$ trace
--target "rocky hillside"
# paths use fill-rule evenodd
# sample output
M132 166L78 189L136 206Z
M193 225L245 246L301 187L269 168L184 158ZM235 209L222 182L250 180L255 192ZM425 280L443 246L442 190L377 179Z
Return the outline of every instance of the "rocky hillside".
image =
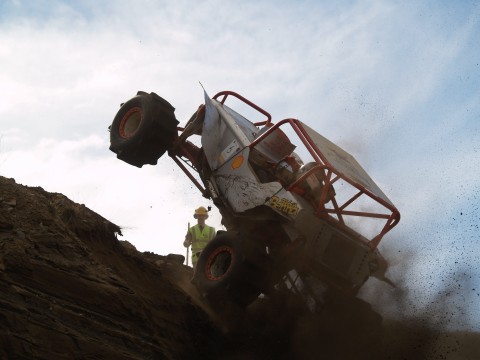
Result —
M0 359L320 359L479 359L480 349L478 334L448 334L436 332L418 324L383 321L365 304L358 306L342 304L318 314L311 314L292 299L260 299L237 318L234 326L204 304L190 284L192 269L183 265L182 255L159 255L147 252L141 254L129 242L117 240L120 228L82 205L74 203L61 194L49 193L38 187L28 187L16 184L14 180L0 177Z

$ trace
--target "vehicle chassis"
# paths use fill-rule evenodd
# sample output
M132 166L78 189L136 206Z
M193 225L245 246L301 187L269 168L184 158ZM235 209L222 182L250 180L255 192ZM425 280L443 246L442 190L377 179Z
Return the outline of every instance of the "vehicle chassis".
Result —
M209 300L229 300L245 307L262 293L266 295L281 287L302 295L316 303L321 303L326 289L354 296L371 275L385 281L386 262L377 249L381 240L401 219L397 209L352 156L297 119L287 118L274 124L269 113L237 93L223 90L210 99L205 92L205 105L201 105L184 127L170 126L169 135L162 132L162 127L148 132L155 135L147 140L135 140L144 147L144 155L131 155L111 145L118 158L140 167L145 163L156 164L156 160L166 151L199 190L205 198L211 199L220 212L226 231L219 231L216 238L210 242L200 256L192 281ZM174 108L158 95L139 92L136 98L151 98L147 106L136 100L130 105L122 106L116 126L117 140L126 141L139 136L136 127L129 131L128 118L135 118L135 127L144 121L143 105L151 112L155 122L168 121L172 124L178 124L173 114ZM295 159L292 144L281 127L296 134L311 161L287 181L281 181L279 164L287 168L286 159ZM253 123L225 105L226 101L232 98L253 109L267 119ZM379 231L368 237L351 227L346 220L352 218L373 220L380 224ZM374 210L352 208L365 199L375 204ZM342 196L336 193L345 187L337 184L346 184L354 191ZM202 146L198 146L187 139L193 135L201 136ZM152 151L158 141L163 142L160 150Z

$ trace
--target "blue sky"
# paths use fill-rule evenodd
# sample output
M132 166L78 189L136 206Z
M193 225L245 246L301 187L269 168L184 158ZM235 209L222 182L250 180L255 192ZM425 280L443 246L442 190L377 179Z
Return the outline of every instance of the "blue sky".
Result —
M239 1L17 1L1 0L0 11L0 174L20 183L62 193L125 228L124 237L142 251L183 253L182 240L194 206L209 205L168 158L162 158L157 167L133 168L117 160L108 149L108 128L120 104L140 90L155 91L175 105L177 117L183 124L202 101L201 81L211 95L222 90L238 91L271 113L275 122L288 117L298 118L353 154L403 214L399 225L383 240L382 249L391 260L390 276L404 285L418 312L424 312L450 284L461 286L448 300L468 314L453 321L458 326L471 327L480 316L480 229L480 100L480 3L476 1ZM396 298L396 291L383 288L382 298ZM220 228L220 217L214 212L209 221Z

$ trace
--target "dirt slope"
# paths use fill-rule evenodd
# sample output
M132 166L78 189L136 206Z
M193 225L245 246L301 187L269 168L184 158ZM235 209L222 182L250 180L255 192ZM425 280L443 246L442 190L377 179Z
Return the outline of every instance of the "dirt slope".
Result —
M82 205L75 204L60 194L50 194L39 188L29 188L18 185L12 180L0 178L0 358L51 359L158 359L193 358L198 349L209 348L209 342L217 336L208 318L176 284L183 278L188 279L191 275L190 269L168 258L151 254L142 255L115 238L120 229Z
M478 359L480 352L480 334L434 332L420 323L382 322L366 304L340 304L319 314L311 314L292 299L260 299L241 314L236 313L234 326L205 306L190 284L191 269L183 265L182 255L163 256L151 253L140 253L128 242L116 240L121 229L82 205L75 204L61 194L49 193L40 188L21 186L12 179L0 178L0 359L320 359Z

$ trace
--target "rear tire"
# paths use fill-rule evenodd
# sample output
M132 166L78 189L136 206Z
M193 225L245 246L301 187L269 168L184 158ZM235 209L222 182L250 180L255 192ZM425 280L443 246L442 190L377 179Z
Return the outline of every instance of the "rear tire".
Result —
M173 106L155 93L148 94L139 90L136 96L124 103L116 115L110 128L110 150L117 154L117 158L137 167L141 167L146 164L155 165L160 157L170 148L177 136L177 126L179 122L175 118Z
M247 238L235 232L219 232L215 238L205 247L200 256L194 273L193 282L201 294L211 303L215 304L231 302L241 307L246 307L258 297L265 285L266 274L263 268L265 264L267 255Z

